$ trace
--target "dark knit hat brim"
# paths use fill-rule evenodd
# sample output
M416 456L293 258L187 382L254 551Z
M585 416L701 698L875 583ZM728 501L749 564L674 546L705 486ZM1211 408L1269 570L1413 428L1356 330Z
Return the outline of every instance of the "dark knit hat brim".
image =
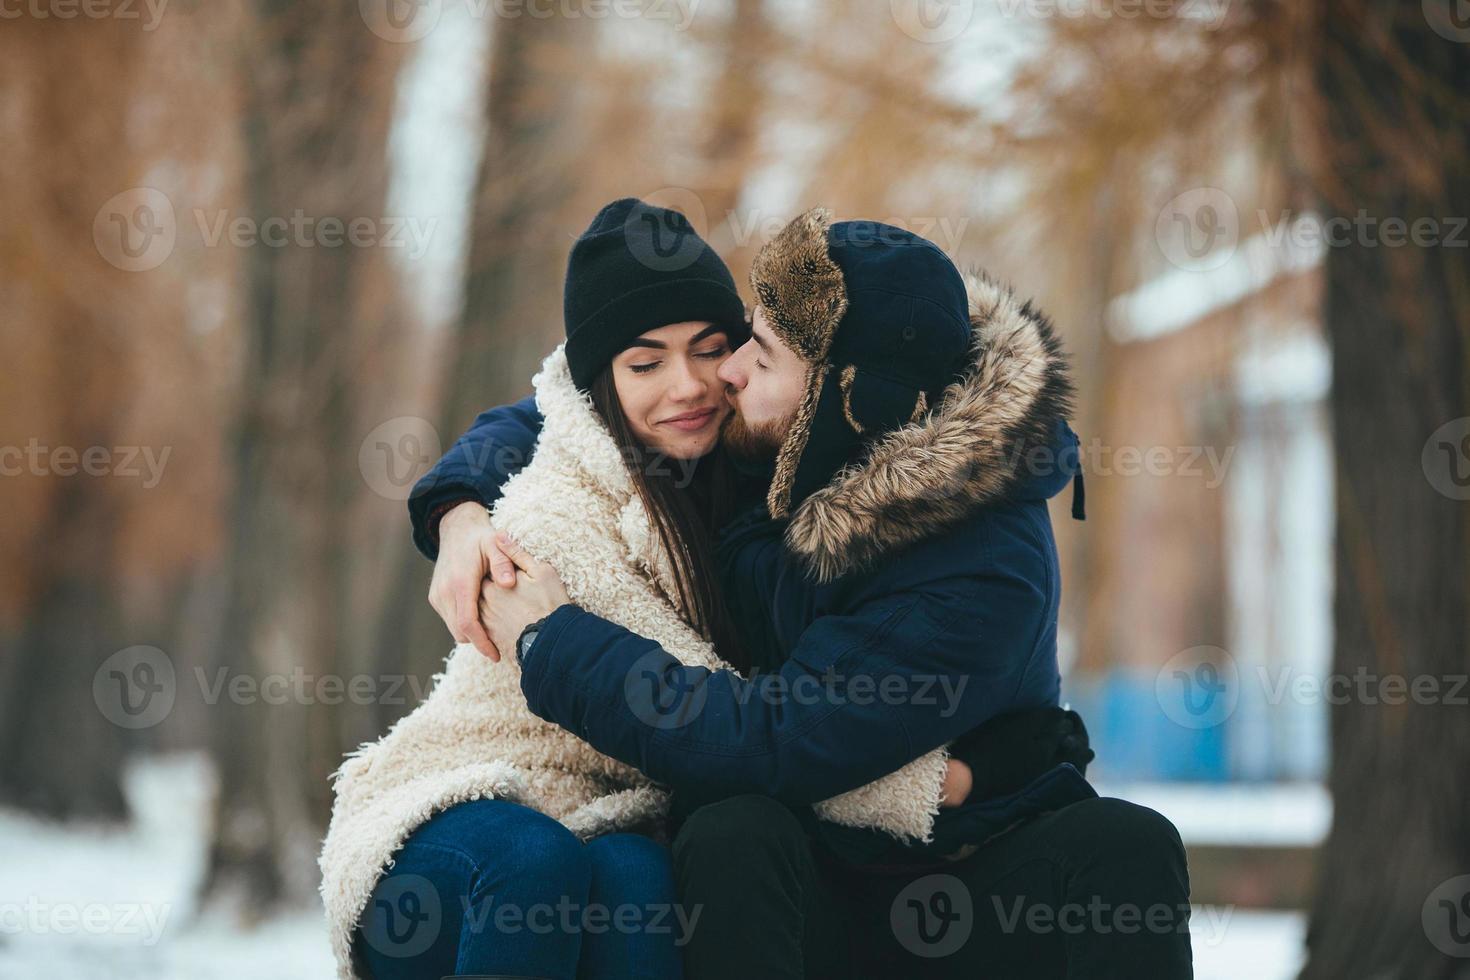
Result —
M598 374L640 334L669 324L696 321L708 321L723 327L731 349L739 347L749 338L743 301L735 290L721 282L700 276L656 281L617 296L583 320L568 337L566 351L574 384L587 391Z
M614 358L644 332L671 324L707 320L725 328L732 344L743 343L745 311L729 269L682 213L631 198L618 199L603 207L571 249L564 292L564 317L567 333L566 353L574 383L586 392Z

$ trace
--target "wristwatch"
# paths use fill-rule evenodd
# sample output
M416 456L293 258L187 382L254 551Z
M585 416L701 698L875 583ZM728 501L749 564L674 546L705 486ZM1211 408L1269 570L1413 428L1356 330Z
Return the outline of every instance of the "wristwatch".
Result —
M525 654L536 637L548 616L528 625L522 632L518 638L516 646L517 663L523 663Z

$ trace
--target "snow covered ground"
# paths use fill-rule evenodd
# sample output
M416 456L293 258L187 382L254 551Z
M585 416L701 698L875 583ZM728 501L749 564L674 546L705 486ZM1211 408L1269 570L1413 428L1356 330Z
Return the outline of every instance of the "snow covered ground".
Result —
M248 932L230 923L198 919L192 897L203 869L206 841L205 811L211 787L210 771L199 758L183 757L132 768L124 785L136 819L128 829L56 825L0 810L0 978L7 980L80 980L275 977L285 980L332 977L333 968L319 914L304 912L271 920Z
M0 810L0 977L4 980L204 980L270 977L274 980L316 980L334 975L320 914L310 910L280 916L247 931L223 919L198 918L192 898L203 865L209 772L197 758L179 758L136 768L129 773L127 791L137 819L125 830L54 825ZM1198 980L1284 980L1300 967L1305 921L1296 913L1202 908L1192 922ZM1206 801L1174 796L1174 803L1205 808Z

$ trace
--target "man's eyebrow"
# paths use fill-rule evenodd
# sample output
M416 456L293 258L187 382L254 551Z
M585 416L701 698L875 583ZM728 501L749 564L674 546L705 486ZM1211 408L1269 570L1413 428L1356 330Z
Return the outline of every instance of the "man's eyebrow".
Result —
M725 328L719 324L711 324L689 340L688 344L691 346L705 339L715 333L725 333ZM643 338L636 338L628 343L628 347L644 347L664 350L668 347L664 342Z
M751 336L759 346L764 353L770 358L775 356L771 347L752 327Z

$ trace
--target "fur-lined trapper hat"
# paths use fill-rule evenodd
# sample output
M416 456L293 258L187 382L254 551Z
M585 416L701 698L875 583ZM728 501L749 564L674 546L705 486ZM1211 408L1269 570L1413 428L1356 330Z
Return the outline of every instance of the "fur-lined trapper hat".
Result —
M750 282L773 332L809 364L804 394L777 455L766 507L773 519L790 517L786 543L819 582L870 564L885 552L930 536L1014 489L1029 449L1048 446L1069 412L1072 390L1063 353L1047 318L984 276L963 276L944 252L926 239L894 226L862 220L832 224L830 211L818 207L799 216L763 247L751 266Z

